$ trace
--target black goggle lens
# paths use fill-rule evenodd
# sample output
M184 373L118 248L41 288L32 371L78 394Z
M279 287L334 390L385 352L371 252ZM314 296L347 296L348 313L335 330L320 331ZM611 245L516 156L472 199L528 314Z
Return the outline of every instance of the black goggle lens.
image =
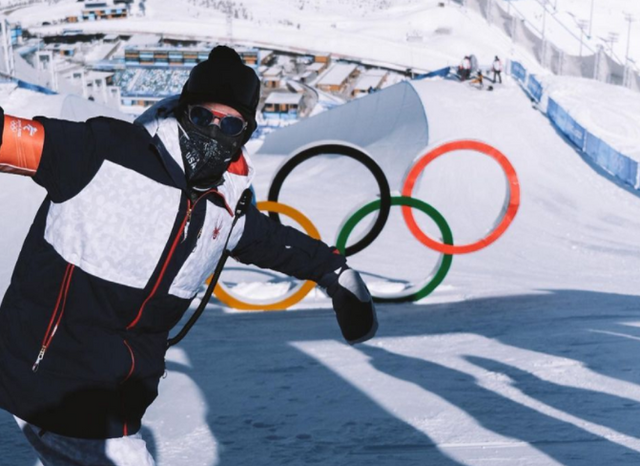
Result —
M215 119L220 117L213 114L211 110L205 107L199 106L193 106L189 108L189 118L193 124L203 129L207 129L208 126L212 125ZM236 136L242 133L246 126L246 122L236 116L226 115L219 119L220 130L221 130L223 134L230 136Z

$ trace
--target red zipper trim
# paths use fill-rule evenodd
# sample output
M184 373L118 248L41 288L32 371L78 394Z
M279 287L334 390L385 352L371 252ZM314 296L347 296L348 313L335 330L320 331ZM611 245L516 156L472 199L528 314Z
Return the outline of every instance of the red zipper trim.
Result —
M192 209L191 201L187 199L187 204L188 210L187 214L183 220L177 235L175 237L167 258L164 263L158 278L152 290L143 303L140 308L135 319L125 328L129 330L136 326L141 318L144 309L146 305L156 292L160 284L165 273L171 258L175 251L186 224L190 217Z
M131 347L126 339L123 339L123 343L127 348L130 354L131 360L131 366L129 371L125 378L119 384L124 384L130 378L133 373L135 369L136 362L134 353ZM123 423L123 436L128 436L128 427L126 419ZM121 399L123 414L125 410L124 399L124 392Z
M130 354L131 358L131 366L129 371L126 377L122 380L121 384L126 382L131 376L133 373L135 369L135 356L133 351L127 340L123 340L123 341L127 348Z
M48 326L43 339L42 346L35 363L32 368L35 373L44 357L47 350L50 345L62 319L66 305L66 301L72 276L75 266L71 264L68 264L64 275L57 301ZM60 309L60 313L58 315L58 309ZM62 307L60 305L62 301Z
M71 266L69 263L66 268L62 283L60 289L56 304L50 320L49 325L45 333L42 344L43 346L46 344L49 333L55 321L55 317L56 317L58 309L64 293L65 287Z
M187 201L188 211L174 240L168 255L164 263L158 278L152 290L141 306L136 317L126 328L127 331L135 327L141 319L143 311L147 304L157 291L171 259L182 235L186 225L190 219L191 214L197 203L209 193L216 193L224 200L226 209L232 217L233 216L233 212L229 206L224 195L215 189L212 189L200 195L192 205L189 199Z
M229 214L233 217L234 215L233 210L232 210L227 202L226 197L220 192L216 190L208 191L213 193L218 195L224 201L226 210L227 210Z

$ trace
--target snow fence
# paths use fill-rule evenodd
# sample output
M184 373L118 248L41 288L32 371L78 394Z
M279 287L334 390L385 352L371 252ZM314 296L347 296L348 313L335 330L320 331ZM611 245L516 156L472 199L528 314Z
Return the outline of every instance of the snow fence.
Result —
M638 162L616 150L604 141L591 133L579 123L563 108L554 99L548 97L546 114L555 127L578 149L583 156L612 175L620 181L636 190L640 190L640 180L638 174ZM544 88L534 74L529 74L524 66L516 61L511 61L508 70L532 100L538 103L543 99Z

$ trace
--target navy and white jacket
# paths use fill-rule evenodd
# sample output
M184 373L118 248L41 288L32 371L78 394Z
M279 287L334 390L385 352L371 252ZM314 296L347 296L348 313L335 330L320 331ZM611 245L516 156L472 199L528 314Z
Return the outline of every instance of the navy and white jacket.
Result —
M37 117L45 132L42 155L34 180L48 192L26 239L0 310L0 407L45 430L67 436L83 438L113 438L138 432L144 412L156 397L158 384L165 370L164 359L169 330L177 324L221 256L240 195L250 185L254 170L246 155L229 168L222 185L192 201L187 190L181 162L177 123L171 111L177 100L169 99L152 108L133 124L103 117L80 123ZM280 226L253 208L237 222L228 247L239 261L274 269L300 278L318 281L321 276L342 266L346 260L329 247L289 227Z

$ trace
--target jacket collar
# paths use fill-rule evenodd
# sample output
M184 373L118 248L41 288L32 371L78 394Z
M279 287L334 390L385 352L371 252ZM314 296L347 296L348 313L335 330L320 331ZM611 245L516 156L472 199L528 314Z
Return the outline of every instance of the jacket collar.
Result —
M163 163L177 186L186 191L187 189L179 140L179 124L175 116L175 110L179 101L179 96L173 96L160 101L146 111L136 119L134 123L143 126L152 137L153 142L161 156ZM239 176L244 179L248 186L254 176L254 170L250 160L246 155L245 147L242 147L243 155L239 162L234 163L224 175L225 181L230 181L231 177Z
M165 167L178 187L186 190L186 182L184 174L184 168L180 148L178 123L174 115L179 98L178 96L173 96L160 101L146 111L136 119L134 123L144 127L151 136L154 145L158 151Z

